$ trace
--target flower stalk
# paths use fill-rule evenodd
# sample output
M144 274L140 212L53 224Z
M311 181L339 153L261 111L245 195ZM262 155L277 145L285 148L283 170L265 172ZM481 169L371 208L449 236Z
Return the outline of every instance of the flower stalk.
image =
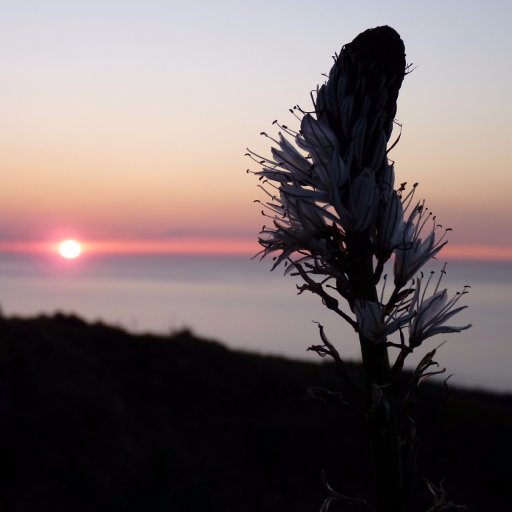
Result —
M261 133L274 143L268 158L249 151L247 155L262 167L256 173L267 196L261 203L265 217L272 223L260 232L261 257L274 255L274 269L284 263L287 273L300 277L305 282L297 288L318 295L324 304L352 326L359 336L366 388L354 393L353 407L357 406L366 419L372 444L375 487L375 508L367 507L378 512L405 511L407 495L403 449L405 439L415 441L412 431L404 432L399 427L394 381L407 356L429 338L440 333L460 332L470 326L450 326L445 323L466 306L455 306L467 290L449 300L447 290L440 289L441 278L430 296L432 278L415 277L425 264L437 255L446 243L446 230L439 236L441 228L423 202L413 203L416 183L408 193L405 182L396 190L394 163L388 159L389 143L395 121L398 93L409 68L406 64L404 44L396 31L384 25L361 33L336 56L327 81L317 89L313 112L306 112L296 105L292 111L301 123L298 131L275 122L279 132L277 138ZM332 356L340 376L349 381L340 356L320 325L321 344L309 348L322 356ZM393 275L394 288L389 296L385 292L387 276L382 276L386 262L394 258ZM411 387L417 387L433 362L429 358L428 364L416 371ZM344 496L326 485L329 495L322 510L328 510L330 504ZM335 397L338 404L348 404L339 394L315 390L316 395ZM389 354L396 349L399 353L391 363ZM358 389L352 381L351 389Z

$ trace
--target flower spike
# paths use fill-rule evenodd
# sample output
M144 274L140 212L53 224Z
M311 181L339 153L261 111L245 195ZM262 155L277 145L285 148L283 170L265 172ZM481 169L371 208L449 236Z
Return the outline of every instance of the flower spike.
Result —
M276 121L277 136L261 132L271 143L270 156L261 156L249 150L247 155L261 167L256 173L266 196L263 205L263 215L272 221L260 231L261 258L272 255L274 262L272 270L283 264L286 273L303 281L297 285L298 295L306 291L316 294L327 308L337 314L358 333L361 350L364 388L360 392L347 377L345 365L337 349L325 336L323 326L319 326L322 344L309 347L321 357L330 356L355 399L351 403L344 393L311 388L311 395L338 406L352 406L365 419L371 432L376 488L376 508L362 500L349 498L336 492L326 483L329 494L322 508L326 512L335 500L362 510L401 512L405 510L403 449L413 450L414 422L409 414L404 422L403 411L395 405L394 381L408 355L425 341L437 334L463 331L471 325L451 325L451 319L466 307L458 304L466 289L449 299L447 290L432 284L432 274L424 281L421 268L439 253L446 243L446 232L438 237L441 227L422 201L415 201L416 182L406 193L406 182L395 188L395 164L387 155L399 141L403 126L395 120L397 98L402 82L410 67L406 65L404 43L391 27L381 26L361 33L336 56L326 82L312 93L314 108L309 112L297 106L290 110L299 127L294 129ZM422 359L411 384L410 397L421 380L444 371L435 368L434 349ZM394 289L386 289L386 273L380 285L387 261L393 257ZM400 351L392 366L389 359L390 350ZM395 124L400 132L389 144Z

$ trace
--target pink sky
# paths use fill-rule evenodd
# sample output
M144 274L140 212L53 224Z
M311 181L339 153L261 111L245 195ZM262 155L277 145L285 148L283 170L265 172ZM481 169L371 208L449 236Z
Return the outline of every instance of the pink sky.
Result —
M190 237L162 240L127 240L121 241L107 240L81 240L82 256L123 255L144 255L157 254L180 255L245 256L249 258L257 254L261 249L254 238ZM512 248L508 247L477 245L459 245L447 244L437 258L443 260L500 261L512 261ZM25 241L8 241L0 242L0 252L7 254L25 254L42 255L57 254L60 240L43 242Z
M247 147L268 154L268 142L258 135L263 130L271 132L274 118L292 124L288 109L298 103L306 109L310 106L309 93L331 67L331 55L364 28L386 23L396 27L405 41L408 60L418 66L403 82L397 117L403 126L402 140L390 156L396 161L397 181L420 182L419 192L443 225L454 228L444 257L512 260L512 154L509 147L512 130L512 104L508 100L512 86L508 49L512 47L511 8L468 1L464 13L439 1L413 6L401 1L385 6L376 0L347 10L344 2L327 2L324 10L301 9L289 1L252 6L227 2L205 3L200 11L190 6L157 1L151 10L128 3L121 8L108 1L101 9L81 0L50 9L33 0L30 9L13 4L0 19L0 42L3 78L0 99L0 161L2 172L0 208L0 250L47 246L63 238L75 237L99 251L249 253L258 251L256 240L263 221L253 200L261 197L256 179L244 172L252 163L243 156ZM304 37L304 30L285 30L286 26L307 28L314 37Z

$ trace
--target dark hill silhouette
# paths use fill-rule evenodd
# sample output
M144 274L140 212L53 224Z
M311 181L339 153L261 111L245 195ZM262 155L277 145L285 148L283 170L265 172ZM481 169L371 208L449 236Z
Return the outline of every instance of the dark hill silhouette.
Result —
M59 315L29 319L0 318L0 506L3 512L177 511L318 512L324 495L320 475L324 468L334 487L348 494L368 495L367 438L359 418L321 402L303 399L309 386L338 387L338 383L331 366L232 351L215 342L200 339L186 330L170 336L134 335L100 323L89 324L74 316ZM452 501L469 505L472 511L509 511L512 479L512 396L452 389L448 402L442 386L424 386L423 395L433 405L422 410L418 422L422 443L419 472L438 482L443 476ZM427 496L423 484L416 493L420 502Z

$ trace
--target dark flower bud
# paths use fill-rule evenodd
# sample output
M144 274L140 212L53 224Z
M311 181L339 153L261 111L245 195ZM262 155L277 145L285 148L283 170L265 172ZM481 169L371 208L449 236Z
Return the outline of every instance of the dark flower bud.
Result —
M342 48L340 55L336 57L327 82L319 88L316 105L318 119L328 124L338 139L342 157L350 164L350 177L354 177L368 167L372 169L378 178L386 164L386 145L391 135L399 90L406 72L405 50L403 42L395 30L387 26L383 26L367 30L357 36L353 41Z

